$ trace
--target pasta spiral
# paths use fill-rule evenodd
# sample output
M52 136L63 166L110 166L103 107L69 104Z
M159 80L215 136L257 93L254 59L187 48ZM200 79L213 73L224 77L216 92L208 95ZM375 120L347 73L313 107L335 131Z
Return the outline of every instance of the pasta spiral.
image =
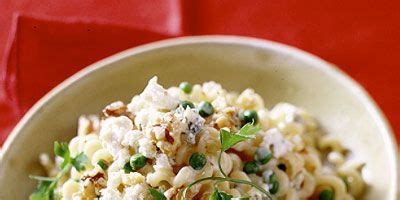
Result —
M254 199L262 199L266 197L260 191L266 190L275 198L282 200L315 199L324 194L333 197L337 200L350 200L360 197L367 187L361 173L364 164L351 164L347 155L348 149L337 139L324 133L317 121L306 111L288 103L280 103L269 109L265 107L263 98L252 89L247 89L240 93L227 91L219 84L212 81L191 86L186 83L182 86L166 89L157 83L157 77L151 79L141 94L134 96L129 104L118 101L106 106L101 117L90 115L82 115L78 121L77 135L71 139L68 145L71 161L80 155L85 155L82 168L70 165L65 176L61 177L55 190L55 195L63 199L92 199L97 198L101 200L144 199L151 199L155 193L159 193L169 200L179 200L185 194L187 199L208 199L215 194ZM54 163L47 154L42 154L39 159L50 177L56 177L64 160L58 156ZM242 130L249 126L254 128L254 135Z

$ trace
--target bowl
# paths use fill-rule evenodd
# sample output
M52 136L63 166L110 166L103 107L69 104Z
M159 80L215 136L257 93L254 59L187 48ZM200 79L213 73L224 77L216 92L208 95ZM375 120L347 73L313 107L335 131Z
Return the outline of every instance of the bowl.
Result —
M104 106L113 101L120 100L127 102L134 95L140 92L152 76L157 75L161 83L167 86L176 85L185 80L194 83L199 83L209 80L214 80L221 83L227 89L240 91L248 87L254 88L263 97L268 108L279 102L288 102L304 108L316 116L325 131L340 139L352 152L354 158L366 163L363 176L369 185L363 199L382 199L393 200L397 198L399 179L397 148L393 134L385 118L374 102L359 84L331 64L298 49L274 42L252 38L233 36L199 36L197 37L186 37L166 40L145 45L127 50L93 64L74 75L55 88L32 107L14 129L3 146L0 167L0 199L26 199L35 188L36 182L29 179L27 175L43 173L37 161L40 152L52 152L54 141L67 141L76 134L77 119L82 114L99 113Z

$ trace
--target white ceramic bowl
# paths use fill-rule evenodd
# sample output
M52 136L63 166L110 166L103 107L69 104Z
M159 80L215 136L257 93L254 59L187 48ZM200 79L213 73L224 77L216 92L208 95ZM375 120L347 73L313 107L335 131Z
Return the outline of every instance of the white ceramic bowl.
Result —
M396 200L399 183L397 149L393 135L386 120L374 102L358 84L334 66L314 56L297 49L273 42L245 37L223 36L202 36L172 39L153 43L127 50L98 62L86 68L65 81L54 89L34 105L15 128L4 145L0 166L0 199L26 199L33 190L36 183L28 178L28 175L40 173L40 168L37 163L39 152L52 152L54 140L66 141L76 134L76 126L79 115L83 114L98 113L107 103L117 100L127 101L135 94L141 91L150 77L157 74L161 83L167 86L175 85L184 80L196 83L212 80L222 83L225 88L236 90L242 90L248 87L253 88L263 96L269 108L278 102L285 101L305 108L317 117L326 131L340 138L345 145L353 151L355 159L367 162L363 174L369 185L363 199Z

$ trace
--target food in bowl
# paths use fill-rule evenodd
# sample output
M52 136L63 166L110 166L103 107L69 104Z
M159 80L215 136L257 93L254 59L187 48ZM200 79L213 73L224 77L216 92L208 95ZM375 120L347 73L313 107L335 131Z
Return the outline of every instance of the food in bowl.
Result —
M343 147L339 141L323 133L315 119L304 110L287 103L279 103L270 110L266 109L262 97L249 88L239 94L223 89L221 85L213 81L194 85L183 81L178 87L165 89L157 83L157 77L153 77L142 93L133 97L128 105L120 101L112 103L104 108L102 116L89 115L80 117L76 136L68 143L55 142L54 151L56 158L54 163L47 154L40 155L40 161L47 173L48 177L30 176L40 182L37 189L29 198L34 199L163 199L280 199L353 199L362 195L365 184L360 172L364 164L352 162L347 158L348 150Z

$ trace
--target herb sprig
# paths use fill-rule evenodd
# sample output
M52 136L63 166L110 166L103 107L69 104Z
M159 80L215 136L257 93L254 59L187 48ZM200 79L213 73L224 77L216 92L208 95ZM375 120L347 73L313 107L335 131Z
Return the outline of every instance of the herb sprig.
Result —
M231 200L233 196L217 190L218 189L215 189L210 198L210 200Z
M163 193L163 192L160 188L160 191L157 190L153 188L150 188L148 189L150 193L154 200L167 200L167 199Z
M71 167L74 167L77 171L81 171L85 169L85 164L87 160L87 156L82 153L78 154L75 158L70 156L70 151L67 143L63 143L55 142L54 145L54 154L64 159L61 165L61 169L55 177L53 178L38 176L31 176L29 177L36 180L39 182L35 192L30 195L29 200L50 200L55 199L54 191L60 179L69 171Z
M236 133L232 133L226 130L222 129L220 130L220 134L221 150L218 157L218 166L221 173L224 177L207 177L199 179L195 181L190 184L183 190L182 195L182 200L186 199L186 194L189 189L195 185L201 182L206 181L229 182L240 184L246 184L251 186L255 188L264 194L270 199L272 199L271 194L263 188L256 184L250 181L239 179L235 179L228 177L226 173L223 170L221 165L222 153L229 149L238 143L250 139L255 139L255 134L262 130L257 126L255 126L251 123L247 123ZM247 197L233 198L232 196L220 191L216 187L213 193L210 198L210 200L221 200L242 199L248 199Z

